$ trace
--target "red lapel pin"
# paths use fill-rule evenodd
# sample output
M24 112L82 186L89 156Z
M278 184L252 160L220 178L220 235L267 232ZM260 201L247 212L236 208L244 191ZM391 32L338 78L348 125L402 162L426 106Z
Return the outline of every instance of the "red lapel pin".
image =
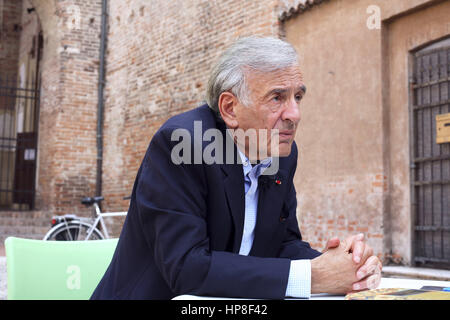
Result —
M276 181L275 179L275 183L278 185L281 185L281 180L277 179Z

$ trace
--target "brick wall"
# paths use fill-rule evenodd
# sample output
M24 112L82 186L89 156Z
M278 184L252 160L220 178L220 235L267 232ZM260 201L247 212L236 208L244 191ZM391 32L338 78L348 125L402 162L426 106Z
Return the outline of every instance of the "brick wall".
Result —
M194 0L174 2L161 0L153 1L109 1L109 30L108 39L104 138L103 193L106 199L104 210L126 210L128 203L121 198L130 194L136 173L152 135L167 118L184 110L193 108L202 101L210 67L223 49L239 36L253 34L278 35L277 0L253 1L216 1ZM79 204L81 197L94 194L95 188L96 162L97 87L98 79L101 8L101 0L87 2L79 0L55 1L23 0L27 3L19 8L16 1L0 0L8 10L17 10L17 24L23 23L27 24L22 35L23 41L10 56L17 57L19 52L28 50L30 41L37 31L28 24L26 8L35 8L44 35L44 46L41 64L41 95L39 127L36 209L55 214L68 213L87 213L87 209ZM20 31L11 42L18 43ZM116 225L116 231L120 230L121 222ZM21 12L25 20L20 21Z
M383 223L383 215L379 212L383 206L383 198L388 189L387 177L382 174L361 174L331 175L322 178L306 177L297 173L297 175L304 178L301 183L297 183L297 196L298 202L297 215L303 237L315 248L324 248L327 240L335 236L344 239L349 236L359 233L364 233L366 239L377 255L383 252L383 240L385 230L381 227Z
M119 1L110 1L110 30L108 38L108 60L105 121L104 185L104 193L107 198L106 205L109 210L126 210L128 201L122 201L122 197L131 193L134 179L151 137L164 121L173 115L197 106L204 98L205 87L212 64L221 52L234 40L240 36L253 34L278 35L277 0L253 1L210 1L200 0L170 1L160 0L150 1L138 0L133 2Z
M83 196L93 195L95 191L96 159L97 85L98 81L101 5L101 0L89 1L74 0L53 2L32 1L39 15L44 33L44 54L42 64L42 92L40 117L37 204L38 208L57 214L70 212L77 213L88 211L79 202Z
M171 1L161 0L136 0L132 1L109 1L109 23L105 99L103 181L104 209L108 211L126 210L129 203L121 198L130 194L137 171L152 136L162 123L173 115L195 107L204 99L205 87L211 66L220 53L238 37L252 34L277 35L281 32L278 17L279 9L278 0L243 1L239 0L216 1L198 0ZM93 195L95 190L96 158L97 95L101 10L101 0L85 2L80 0L52 1L28 0L36 8L44 33L44 54L42 62L42 93L40 114L37 209L53 213L87 213L87 209L78 203L83 196ZM358 218L343 213L347 204L357 201L358 187L340 190L351 182L336 180L330 181L326 191L334 202L317 205L315 212L299 212L301 226L307 241L311 241L313 246L320 248L331 231L342 238L350 233L365 232L369 238L377 239L383 236L370 226L379 226L381 217L376 209ZM366 177L367 183L372 185L374 193L382 193L386 184L382 173ZM303 204L310 200L315 191L298 189L299 204ZM123 219L117 219L113 234L118 235ZM374 201L373 208L382 204ZM317 215L316 211L323 211L323 215ZM284 6L289 1L280 1Z

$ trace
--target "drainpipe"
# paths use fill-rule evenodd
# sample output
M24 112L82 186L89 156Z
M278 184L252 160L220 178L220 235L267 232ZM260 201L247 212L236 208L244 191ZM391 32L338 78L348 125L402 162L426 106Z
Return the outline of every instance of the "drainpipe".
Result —
M96 184L96 189L95 196L102 196L102 177L103 143L104 102L105 71L105 51L106 47L107 25L107 0L102 0L101 34L100 51L99 77L98 86L98 98L97 121L97 161Z

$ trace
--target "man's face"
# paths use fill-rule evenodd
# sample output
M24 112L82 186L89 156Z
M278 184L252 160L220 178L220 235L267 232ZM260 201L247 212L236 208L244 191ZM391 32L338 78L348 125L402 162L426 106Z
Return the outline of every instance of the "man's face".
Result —
M300 114L299 105L306 89L303 83L301 73L298 67L291 67L268 73L257 72L248 70L246 74L247 88L249 89L250 105L246 106L238 102L234 109L238 125L236 129L241 129L245 131L249 129L256 129L256 131L265 132L259 129L265 129L267 133L267 139L263 139L258 135L257 147L260 153L264 148L269 156L277 156L284 157L290 154L292 145L300 119ZM247 156L252 160L248 153L249 147L249 142L247 142L245 148ZM277 136L280 142L272 144L272 140L276 141ZM271 150L275 148L279 150Z

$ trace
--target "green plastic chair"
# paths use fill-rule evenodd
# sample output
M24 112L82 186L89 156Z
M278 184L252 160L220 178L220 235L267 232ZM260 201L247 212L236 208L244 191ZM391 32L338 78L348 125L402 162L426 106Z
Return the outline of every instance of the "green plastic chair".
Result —
M112 258L118 239L83 241L48 241L8 237L5 241L5 245L7 264L7 274L8 282L7 286L8 300L78 300L89 299L105 272Z

